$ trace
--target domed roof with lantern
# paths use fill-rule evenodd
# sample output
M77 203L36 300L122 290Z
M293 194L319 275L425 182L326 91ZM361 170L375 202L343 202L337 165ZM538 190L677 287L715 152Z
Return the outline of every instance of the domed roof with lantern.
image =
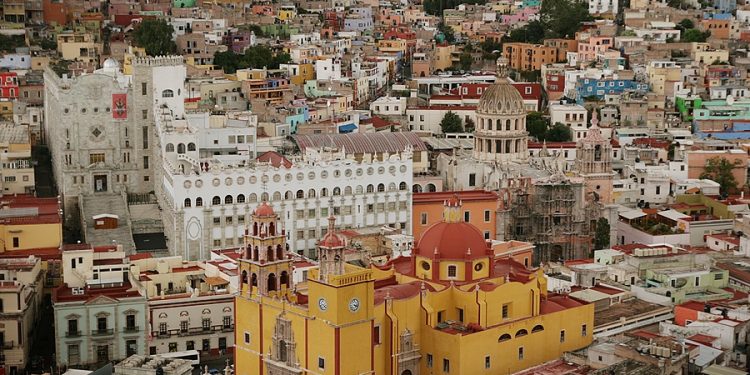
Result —
M266 217L275 216L275 213L272 207L265 201L263 201L253 212L254 215L260 217Z
M517 115L526 113L522 96L518 91L510 82L507 77L508 59L501 57L497 61L497 75L496 82L485 90L480 99L477 108L477 113L487 115Z
M444 203L444 209L443 220L430 226L423 234L413 250L414 254L432 259L455 260L466 260L487 257L491 248L480 230L475 226L462 220L461 203L455 195Z

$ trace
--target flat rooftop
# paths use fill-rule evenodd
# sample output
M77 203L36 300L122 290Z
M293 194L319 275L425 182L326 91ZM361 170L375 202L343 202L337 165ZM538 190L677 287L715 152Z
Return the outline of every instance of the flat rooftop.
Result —
M632 299L624 302L612 305L606 309L599 311L597 311L594 317L594 325L595 327L619 321L623 317L627 318L664 308L663 306L647 302L637 299Z

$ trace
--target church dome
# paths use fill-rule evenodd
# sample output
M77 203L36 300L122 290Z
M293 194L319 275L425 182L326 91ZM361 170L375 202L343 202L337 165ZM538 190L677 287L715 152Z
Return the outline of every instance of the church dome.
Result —
M442 221L433 225L423 233L416 247L415 251L417 255L430 258L447 259L473 259L487 256L487 243L479 229L471 224L464 222L448 222Z
M328 229L324 237L320 241L318 245L321 247L330 248L334 248L341 247L345 246L345 242L341 235L336 234L335 225L335 217L331 215L328 219L329 224Z
M275 213L272 207L265 202L263 202L255 209L254 213L256 216L265 217L273 216L276 214Z
M515 87L511 84L507 78L507 59L498 58L498 76L495 83L486 89L480 98L477 108L477 113L488 115L517 115L526 113L522 96Z
M461 203L456 195L444 203L443 221L433 224L423 233L415 248L415 253L420 256L432 258L447 259L473 259L487 256L488 244L480 230L473 225L462 220Z

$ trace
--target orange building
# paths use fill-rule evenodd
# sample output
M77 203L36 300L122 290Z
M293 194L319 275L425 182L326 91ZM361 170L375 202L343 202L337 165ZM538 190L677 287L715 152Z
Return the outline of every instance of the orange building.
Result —
M567 60L567 52L577 52L578 44L578 40L568 39L562 39L559 38L555 39L544 39L544 45L548 47L552 47L556 49L556 62L561 62Z
M705 19L707 20L702 20L700 24L703 31L711 31L711 37L718 39L729 39L730 35L731 20L713 19Z
M415 243L420 239L422 234L432 225L443 220L444 203L456 196L462 203L462 220L476 226L483 234L485 239L496 239L496 212L498 208L498 195L493 192L478 190L469 190L467 191L414 193L412 199L412 206L413 218L412 222L414 239Z
M557 48L537 44L523 43L506 43L503 47L503 57L507 58L512 69L526 71L540 70L543 65L557 62L557 57L558 53Z
M748 177L747 168L748 170L748 155L745 151L733 149L731 150L695 150L687 152L688 174L688 178L693 179L698 179L705 172L705 168L711 159L718 158L722 158L727 159L733 166L732 173L739 187L744 185L747 181Z

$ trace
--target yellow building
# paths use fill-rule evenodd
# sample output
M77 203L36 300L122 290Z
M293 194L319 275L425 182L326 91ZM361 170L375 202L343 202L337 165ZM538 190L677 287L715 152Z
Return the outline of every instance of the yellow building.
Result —
M7 195L0 198L0 209L3 213L0 217L0 253L32 249L40 251L51 248L59 248L62 240L62 227L60 206L56 198L39 198L29 195Z
M306 282L294 286L290 278L292 263L286 254L285 233L274 210L264 202L253 214L253 221L246 233L245 253L240 262L240 292L236 301L237 314L235 364L238 375L272 374L277 375L300 374L387 374L408 375L431 374L508 374L558 358L565 351L576 350L591 344L594 306L567 296L548 293L546 279L541 270L531 270L510 259L497 259L480 231L463 219L460 201L451 198L446 204L443 221L435 224L425 232L409 257L397 257L382 267L361 268L344 262L345 241L335 231L335 218L329 218L328 228L319 244L319 266L308 271Z
M133 65L132 63L134 58L139 57L145 57L146 55L145 48L143 48L132 46L128 46L128 51L124 54L123 65L123 74L128 75L132 75L133 69Z

